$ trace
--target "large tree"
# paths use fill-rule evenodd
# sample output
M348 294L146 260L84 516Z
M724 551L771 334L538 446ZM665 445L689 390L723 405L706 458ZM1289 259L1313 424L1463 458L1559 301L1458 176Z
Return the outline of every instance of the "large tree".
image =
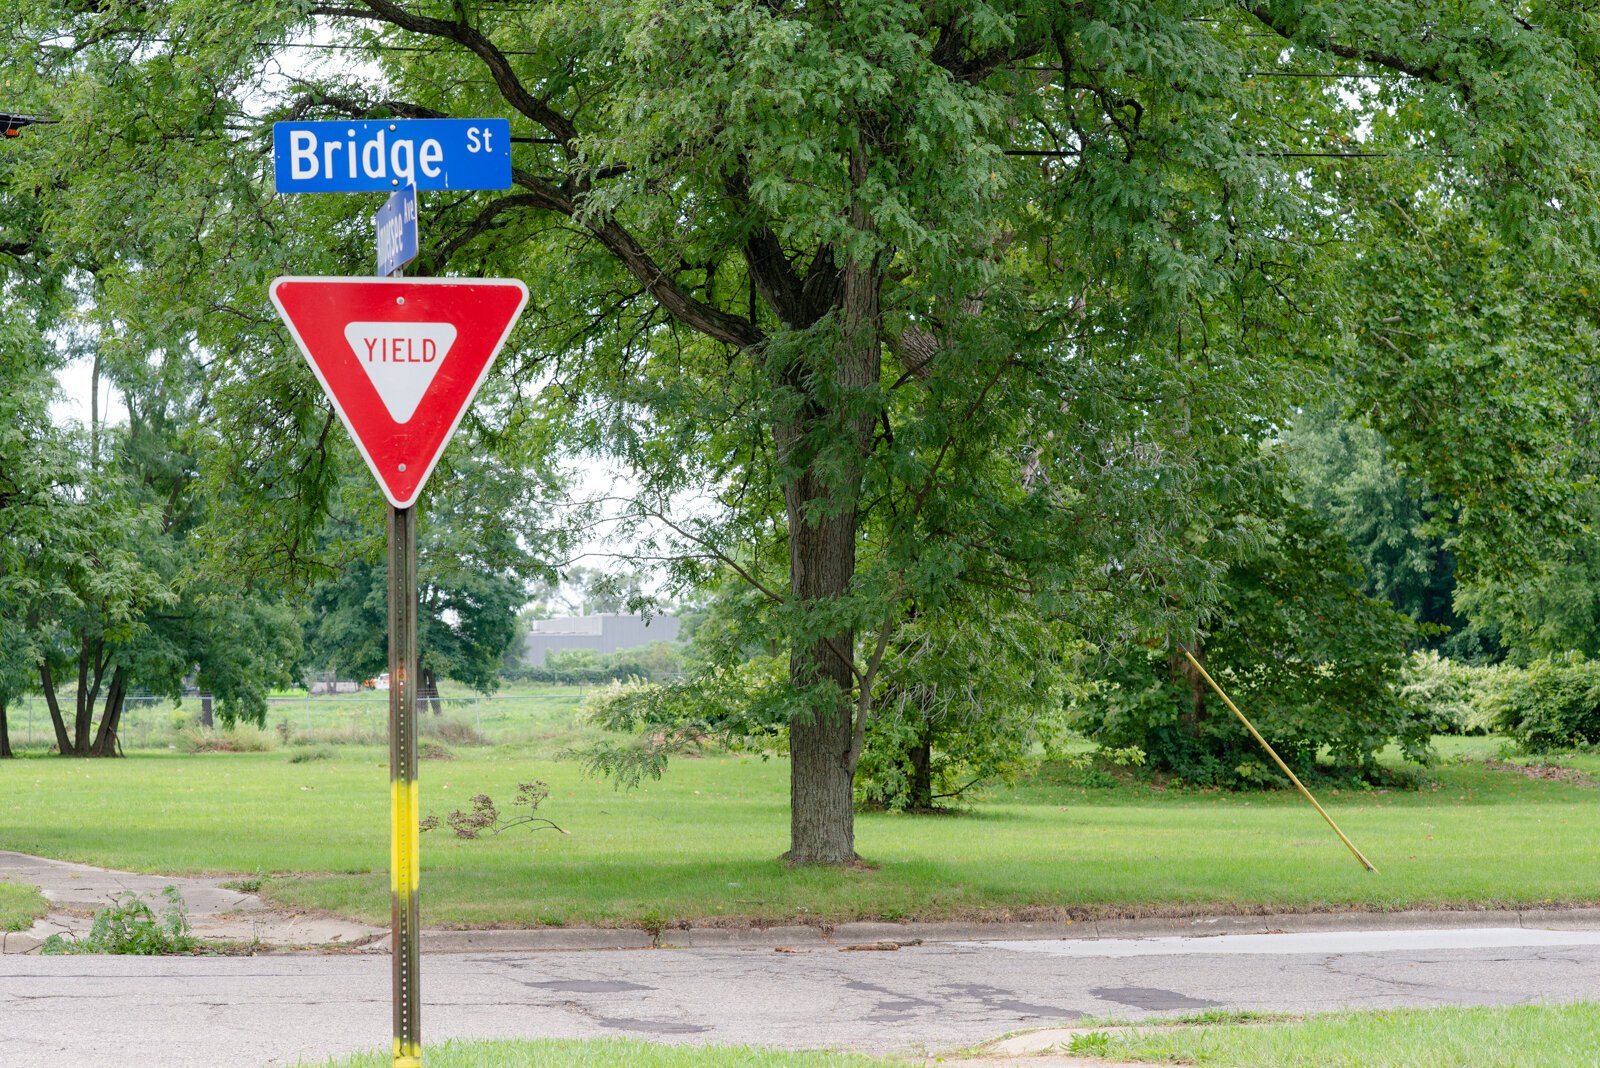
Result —
M329 463L329 418L262 305L269 273L365 269L363 198L269 199L259 161L268 117L512 115L516 190L506 195L430 197L423 270L512 272L530 280L535 302L485 421L521 440L552 425L570 445L623 458L636 473L623 515L651 521L685 582L716 566L739 573L759 595L747 627L787 647L792 860L835 863L853 859L852 781L886 661L904 624L966 582L1005 589L1080 627L1186 636L1221 592L1200 506L1281 415L1308 371L1404 348L1377 283L1346 301L1341 263L1388 180L1481 212L1484 230L1556 254L1582 250L1596 114L1590 17L1556 4L1127 2L596 2L516 5L485 1L22 3L12 64L66 119L44 177L72 188L62 238L114 256L117 242L138 241L157 268L108 293L144 331L194 330L207 342L225 436L218 465L262 494L241 560L299 567L338 465ZM1478 486L1442 470L1440 483L1488 509L1531 492L1505 479ZM331 38L370 68L295 60ZM1540 425L1524 418L1465 441L1479 447L1520 431L1541 451ZM1415 269L1417 249L1388 240L1384 270ZM1422 417L1396 447L1423 450L1441 421ZM1414 352L1419 382L1461 349ZM1559 463L1528 463L1540 494L1560 485ZM680 506L686 487L707 489L697 507Z

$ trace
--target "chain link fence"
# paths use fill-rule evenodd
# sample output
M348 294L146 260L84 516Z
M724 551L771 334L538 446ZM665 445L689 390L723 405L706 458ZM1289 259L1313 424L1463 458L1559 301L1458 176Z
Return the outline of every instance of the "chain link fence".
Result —
M485 695L448 693L436 698L419 698L419 718L424 734L466 744L578 744L599 733L581 723L578 712L586 687L542 687L534 691ZM268 698L264 727L285 743L388 744L388 693L366 690L355 694L281 695ZM119 733L124 749L182 749L206 728L201 726L202 695L188 695L181 701L132 692L126 699ZM12 745L19 749L53 749L54 731L45 698L33 695L16 699L7 708ZM74 692L62 692L58 702L70 728L75 706Z

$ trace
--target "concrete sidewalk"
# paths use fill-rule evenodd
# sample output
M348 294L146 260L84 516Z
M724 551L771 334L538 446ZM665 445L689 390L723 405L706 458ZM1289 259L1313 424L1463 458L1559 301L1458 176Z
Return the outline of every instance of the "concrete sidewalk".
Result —
M194 935L204 940L271 947L330 946L361 946L387 935L387 931L336 917L294 912L271 905L255 895L221 886L230 879L137 874L54 860L13 852L0 851L0 881L37 886L50 904L51 912L26 932L0 933L0 953L33 952L50 934L65 933L80 937L89 931L95 910L108 906L129 891L142 895L159 914L163 889L174 886L184 902Z

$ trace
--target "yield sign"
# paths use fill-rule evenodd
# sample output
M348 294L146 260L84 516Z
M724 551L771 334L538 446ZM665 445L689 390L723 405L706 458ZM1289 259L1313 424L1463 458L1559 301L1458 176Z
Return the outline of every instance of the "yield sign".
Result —
M528 300L524 283L509 279L395 279L363 277L280 277L270 284L270 296L391 504L398 508L411 508Z

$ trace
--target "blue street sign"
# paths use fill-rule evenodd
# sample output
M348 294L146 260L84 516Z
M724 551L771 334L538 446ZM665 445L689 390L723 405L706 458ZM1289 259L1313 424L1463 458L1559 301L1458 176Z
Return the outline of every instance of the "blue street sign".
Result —
M415 186L408 185L390 196L374 217L376 233L377 271L378 276L387 276L404 266L417 256L419 250L417 197Z
M274 124L275 189L280 193L394 191L410 183L420 190L498 190L511 188L510 129L507 119L398 119L384 120L281 122Z

